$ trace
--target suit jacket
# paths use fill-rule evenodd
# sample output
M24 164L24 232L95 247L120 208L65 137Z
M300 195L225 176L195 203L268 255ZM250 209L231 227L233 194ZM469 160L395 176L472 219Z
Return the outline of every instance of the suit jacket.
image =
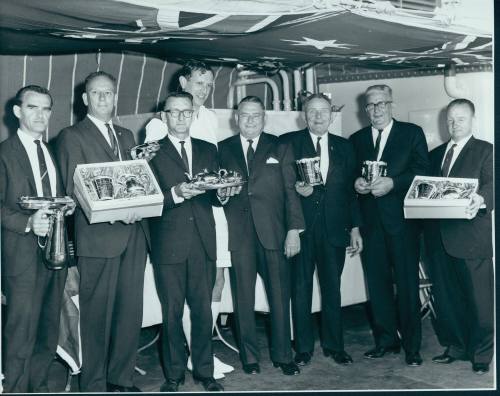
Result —
M387 176L393 179L394 187L389 193L376 199L372 194L358 194L363 220L368 227L379 217L386 232L393 234L399 233L404 227L404 219L403 204L405 195L415 175L428 175L430 165L427 145L424 134L421 128L415 124L396 121L395 119L380 160L387 162ZM361 169L363 161L374 157L374 148L371 125L356 132L349 138L355 149L358 173L361 177Z
M239 195L230 198L228 203L224 207L228 223L229 235L229 251L238 250L239 241L248 237L242 233L241 220L250 209L258 238L265 249L274 250L282 250L287 231L294 229L305 229L305 224L299 197L294 188L296 177L292 148L289 144L280 143L278 137L265 133L261 133L254 157L252 172ZM243 175L247 175L247 168L239 133L219 143L219 155L221 167L230 170L236 171Z
M65 188L66 194L74 196L73 174L78 164L84 164L117 161L120 159L114 153L104 137L96 126L89 118L85 117L82 121L61 131L56 142L56 154ZM116 257L125 251L131 230L134 225L127 225L121 222L90 224L81 208L77 207L75 214L75 226L76 252L77 256L108 258ZM117 125L113 124L123 159L131 160L129 149L135 145L135 141L132 132ZM140 221L149 243L149 231L146 220Z
M25 230L30 216L35 211L21 209L17 202L21 196L37 196L35 181L28 155L18 136L15 134L0 144L0 198L2 237L2 275L14 276L23 272L29 265L37 262L39 251L36 235L32 232L26 233ZM49 149L52 160L56 168L57 182L57 196L63 195L62 184L55 159Z
M216 246L215 223L213 215L212 204L219 204L215 195L215 191L208 191L178 204L174 203L171 191L172 187L186 180L184 165L178 151L167 137L160 140L160 149L151 161L152 168L156 175L159 184L165 197L162 216L150 219L150 224L152 236L152 261L156 264L173 264L187 260L191 244L191 239L196 225L206 253L212 262L216 260ZM191 138L192 148L192 173L196 174L206 169L214 171L218 169L217 154L216 146L198 139Z
M350 245L350 232L353 227L359 227L361 223L361 216L359 206L354 188L356 166L353 147L349 141L341 137L328 133L329 167L325 185L314 186L314 192L308 197L300 197L307 230L313 225L317 211L317 202L324 199L324 210L327 238L332 245L341 247ZM279 137L285 142L291 143L294 153L294 159L316 157L316 151L308 129L302 130L288 133Z
M479 179L478 194L485 199L486 211L480 210L474 219L469 220L465 219L452 219L426 220L425 231L428 253L438 249L441 240L447 253L452 256L465 259L480 258L489 258L493 257L492 242L492 229L491 212L494 208L493 185L493 146L488 142L471 137L469 141L464 146L449 172L449 177L468 178L475 178ZM448 143L444 143L430 152L431 165L431 175L436 176L441 176L441 166Z

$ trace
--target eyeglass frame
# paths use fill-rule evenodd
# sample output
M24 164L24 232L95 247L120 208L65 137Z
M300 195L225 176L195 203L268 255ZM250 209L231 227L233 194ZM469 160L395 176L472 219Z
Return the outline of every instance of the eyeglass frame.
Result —
M194 110L190 109L180 110L172 109L174 110L164 110L165 113L170 113L171 117L177 119L178 119L181 113L182 113L183 117L186 118L192 118L193 114L194 114ZM176 114L177 114L177 116L173 115ZM185 114L187 113L188 115Z
M367 111L373 111L376 109L385 110L388 104L392 104L393 103L392 99L391 101L382 101L375 103L369 103L365 105L366 112Z

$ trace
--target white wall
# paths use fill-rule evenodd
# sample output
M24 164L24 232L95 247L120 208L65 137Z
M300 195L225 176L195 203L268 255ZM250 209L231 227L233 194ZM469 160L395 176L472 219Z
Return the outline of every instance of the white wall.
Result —
M393 90L394 107L393 112L395 118L402 121L410 121L419 124L424 128L430 149L434 148L440 141L445 141L448 137L444 122L445 118L444 110L447 104L453 99L448 96L444 89L444 78L441 74L423 77L414 77L380 80L372 80L323 84L319 87L321 92L331 92L334 104L338 105L346 104L342 111L342 120L343 136L347 137L369 123L363 107L363 93L368 86L376 84L388 84ZM494 87L493 72L479 72L475 73L465 73L456 75L458 82L466 87L470 93L469 99L473 101L476 107L476 129L474 133L475 137L493 142L494 136Z

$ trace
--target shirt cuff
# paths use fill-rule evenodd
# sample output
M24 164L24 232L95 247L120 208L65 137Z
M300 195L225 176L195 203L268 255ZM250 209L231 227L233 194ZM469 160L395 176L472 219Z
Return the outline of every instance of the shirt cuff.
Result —
M175 192L175 186L171 187L171 192L174 203L177 204L181 203L185 200L184 199L183 197L179 197Z

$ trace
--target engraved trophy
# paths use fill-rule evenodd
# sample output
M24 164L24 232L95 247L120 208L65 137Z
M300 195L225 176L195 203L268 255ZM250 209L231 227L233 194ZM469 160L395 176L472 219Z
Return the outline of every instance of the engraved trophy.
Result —
M387 163L383 161L370 161L366 160L368 161L363 161L362 170L362 175L366 182L371 183L379 177L385 177L387 174Z
M93 185L99 200L110 200L114 198L114 191L113 178L110 176L103 175L93 176L92 183Z
M320 167L320 157L314 157L312 158L305 158L297 160L296 161L297 166L300 177L302 181L312 186L323 184Z

